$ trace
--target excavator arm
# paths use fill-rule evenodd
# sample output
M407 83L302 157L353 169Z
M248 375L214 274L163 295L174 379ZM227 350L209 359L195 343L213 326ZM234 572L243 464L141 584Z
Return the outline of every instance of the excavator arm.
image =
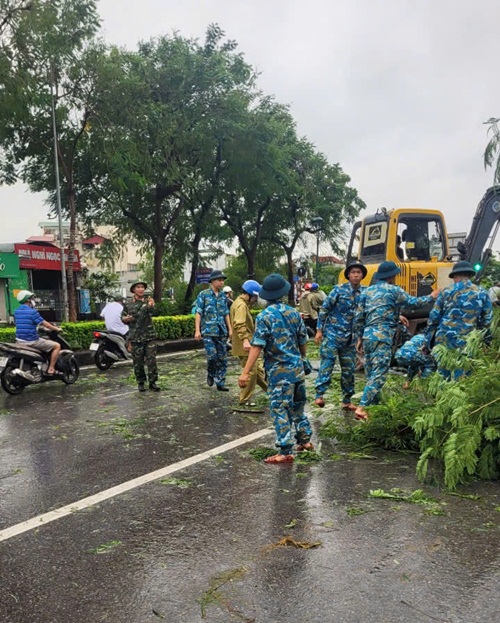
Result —
M497 187L491 187L485 193L479 204L472 222L470 231L464 243L457 243L457 249L460 255L460 259L468 261L474 265L479 264L480 268L476 274L476 281L479 281L484 270L493 252L492 250L494 242L500 226L500 189Z

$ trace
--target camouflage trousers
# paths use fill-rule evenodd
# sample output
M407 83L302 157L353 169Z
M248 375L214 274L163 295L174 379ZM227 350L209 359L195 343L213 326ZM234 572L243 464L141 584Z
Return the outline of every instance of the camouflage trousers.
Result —
M224 386L226 378L227 366L227 337L204 337L203 341L207 357L207 374L214 379L216 386Z
M389 372L392 356L392 344L369 340L363 340L364 360L366 383L360 403L361 407L379 403L380 397L380 393L386 381Z
M398 351L395 357L399 366L407 368L407 378L409 382L420 373L423 378L427 377L436 370L436 364L434 360L431 356L421 353L417 353L413 356L410 354L404 356Z
M354 377L356 358L356 353L354 345L342 348L332 348L326 343L321 345L320 354L320 368L315 382L316 398L322 397L331 385L331 378L337 357L341 368L341 374L340 383L343 397L342 401L346 404L350 402L355 390L355 381Z
M156 343L152 341L137 342L133 341L131 344L131 353L133 361L133 365L134 373L137 383L141 384L146 382L146 377L145 366L147 366L149 384L158 381L158 372L156 358Z
M267 387L266 376L261 358L259 357L251 370L249 374L249 379L247 385L243 388L240 389L239 400L240 404L245 404L251 399L257 383L264 391L267 391ZM248 359L248 355L239 356L241 368L244 369Z
M306 390L304 380L296 383L285 380L281 380L274 384L269 386L268 392L270 400L270 414L274 421L276 436L276 445L282 454L291 454L295 438L298 443L305 443L309 441L313 432L308 419L304 412L306 401Z

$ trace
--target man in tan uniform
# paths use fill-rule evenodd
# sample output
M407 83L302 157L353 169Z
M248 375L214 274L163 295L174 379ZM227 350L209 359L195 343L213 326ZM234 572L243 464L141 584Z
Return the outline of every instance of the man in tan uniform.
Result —
M250 308L258 300L258 293L261 287L259 283L253 280L246 280L242 286L242 293L236 298L231 307L230 312L230 320L233 332L232 337L232 355L238 356L242 369L244 369L247 361L251 345L250 344L255 328L254 320L250 312ZM267 391L267 384L262 361L259 357L249 374L249 380L245 387L240 389L239 401L240 405L252 405L251 399L257 383L264 391Z
M323 303L323 299L319 292L319 286L316 282L311 284L307 283L304 288L305 292L303 293L299 302L299 312L304 321L306 327L310 327L315 333L317 329L318 312Z

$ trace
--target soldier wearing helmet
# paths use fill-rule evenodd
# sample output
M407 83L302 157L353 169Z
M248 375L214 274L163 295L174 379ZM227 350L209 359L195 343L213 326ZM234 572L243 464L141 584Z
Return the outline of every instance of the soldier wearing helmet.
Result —
M40 338L37 332L37 327L41 325L50 330L60 332L60 328L44 320L35 307L35 293L25 290L21 290L16 297L20 305L14 312L14 316L16 328L16 341L21 344L26 345L44 352L51 353L47 375L55 375L55 366L62 347L59 343L44 338Z

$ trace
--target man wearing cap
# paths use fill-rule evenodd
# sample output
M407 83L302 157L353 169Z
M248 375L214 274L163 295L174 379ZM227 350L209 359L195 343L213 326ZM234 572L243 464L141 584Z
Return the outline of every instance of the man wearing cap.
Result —
M261 287L257 281L251 280L246 280L242 286L242 293L235 300L230 310L230 319L233 332L232 343L232 354L239 357L240 365L244 369L248 359L248 355L251 347L250 342L253 336L255 328L255 323L250 310L253 305L257 302L259 291ZM251 369L248 382L245 387L240 389L239 401L240 405L250 405L253 393L257 384L265 391L267 391L267 384L261 358L258 358L256 363Z
M218 391L229 391L225 385L227 366L227 339L232 337L232 329L230 323L226 294L222 290L226 276L219 270L213 270L209 276L209 288L199 293L196 300L195 319L195 340L203 339L207 357L207 384L211 387L215 383Z
M136 281L130 286L130 291L133 295L133 299L122 312L121 317L122 321L130 327L129 336L133 361L134 373L140 393L146 391L145 385L147 379L149 382L149 388L153 391L160 391L158 384L158 371L156 357L155 333L152 320L152 315L155 303L153 298L145 295L147 283L143 281ZM145 366L147 367L148 373L146 378Z
M124 336L129 332L129 326L124 323L121 318L124 307L123 302L124 298L120 293L116 293L113 297L113 301L107 303L100 313L100 315L104 320L106 328L109 332L117 333Z
M466 344L466 339L472 330L477 329L481 330L490 328L493 316L492 304L488 292L470 281L475 274L473 266L468 261L459 261L453 267L449 275L454 284L444 289L439 295L433 308L430 313L425 334L426 338L425 345L430 350L436 345L443 345L449 349L462 349ZM451 376L450 371L438 366L438 371L447 378ZM458 369L453 376L457 378L464 373Z
M226 296L228 309L230 310L233 303L233 295L234 293L231 287L232 286L226 285L228 286L224 286L223 291Z
M361 281L366 277L367 269L361 262L356 261L350 263L344 271L344 275L348 282L334 287L320 309L318 319L318 326L315 338L316 344L320 345L320 368L315 384L316 393L315 404L320 408L324 407L325 403L323 396L330 386L336 358L338 358L341 369L341 377L340 381L343 398L341 407L345 409L356 410L355 406L350 402L355 390L355 382L354 378L356 358L356 345L353 336L353 322L361 291Z
M299 303L299 311L305 323L306 327L310 327L314 331L316 331L317 325L318 313L323 303L323 299L319 292L319 284L314 283L304 285L304 292L301 297Z
M35 308L35 293L25 290L21 290L16 297L20 305L14 312L14 316L16 329L16 341L20 343L42 351L51 353L49 364L46 374L50 375L54 375L56 371L55 366L61 350L61 345L57 342L39 337L36 328L40 325L52 331L60 332L61 328L54 325L44 320L40 314Z
M258 295L268 302L268 306L256 317L256 326L247 362L239 379L239 386L243 388L248 384L251 370L263 350L265 367L268 377L268 389L270 400L270 413L273 418L276 432L276 445L279 449L279 453L264 460L269 464L293 463L293 432L297 443L297 451L312 450L313 446L310 440L312 432L309 421L304 412L306 397L303 359L306 355L308 337L304 323L298 311L280 301L290 290L290 284L280 274L271 274L265 279Z
M359 406L355 412L356 419L363 420L368 419L368 415L364 407L378 403L380 391L385 383L389 371L392 355L392 346L399 320L402 306L417 309L432 303L438 294L437 289L427 296L417 297L411 296L400 287L395 285L395 277L402 271L393 261L385 261L379 265L378 270L373 277L377 282L363 290L355 316L354 323L354 330L358 338L357 351L364 356L366 383Z

